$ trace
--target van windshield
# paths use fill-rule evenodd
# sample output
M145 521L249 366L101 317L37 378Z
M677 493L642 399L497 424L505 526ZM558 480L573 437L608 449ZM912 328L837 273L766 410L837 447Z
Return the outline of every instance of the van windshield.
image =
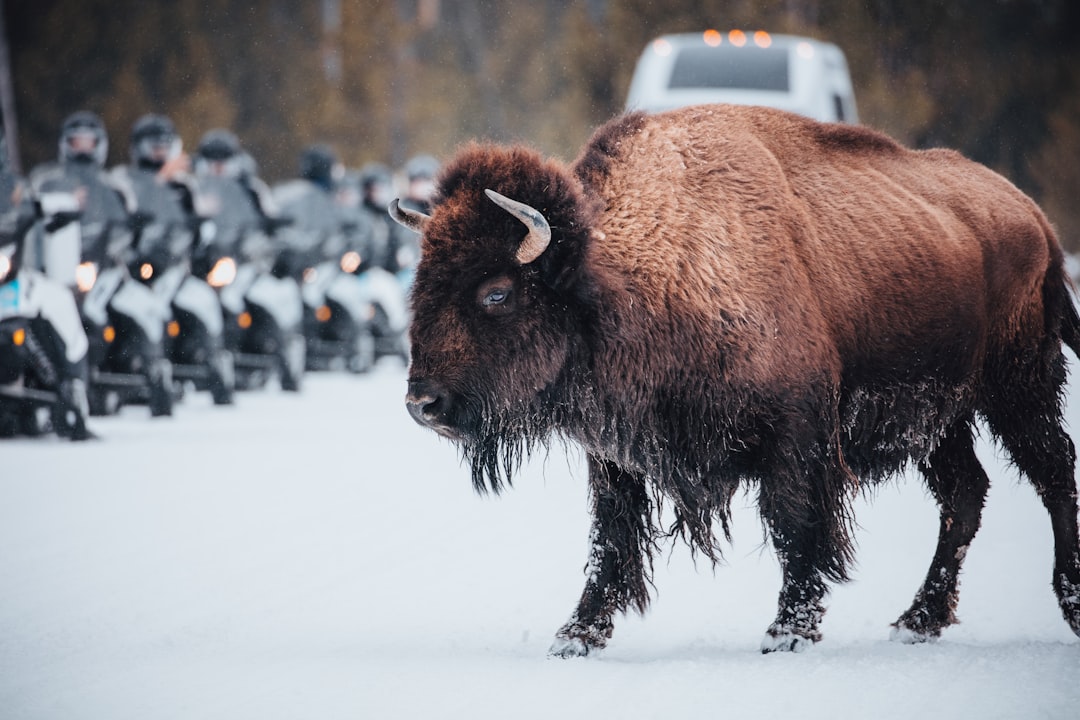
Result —
M669 83L669 88L734 88L785 92L789 90L788 51L783 48L770 48L721 46L683 49L676 58Z

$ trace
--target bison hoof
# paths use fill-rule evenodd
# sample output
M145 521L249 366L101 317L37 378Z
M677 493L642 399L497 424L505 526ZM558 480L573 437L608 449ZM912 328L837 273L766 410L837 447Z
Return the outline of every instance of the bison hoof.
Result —
M789 631L776 631L769 629L761 644L761 653L766 654L777 652L803 652L814 644L815 640Z
M1080 637L1080 583L1070 582L1065 573L1058 573L1054 585L1054 589L1058 597L1061 610L1066 621L1076 635Z
M938 641L940 635L940 630L936 631L922 630L914 628L908 625L901 620L892 625L890 633L890 640L896 642L907 644L919 644Z
M602 650L611 636L613 629L609 618L589 625L578 621L576 617L565 625L556 633L554 642L549 650L549 656L563 658L584 657Z
M548 652L549 657L555 657L564 659L578 657L585 657L592 651L598 649L592 647L587 644L580 638L567 638L557 637L551 646Z

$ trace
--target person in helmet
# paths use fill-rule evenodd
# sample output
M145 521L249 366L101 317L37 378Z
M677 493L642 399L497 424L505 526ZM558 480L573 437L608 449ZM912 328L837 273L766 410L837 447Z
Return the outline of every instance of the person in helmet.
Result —
M61 162L69 162L104 167L108 154L108 137L100 117L90 111L82 110L69 115L63 122L59 141L58 155Z
M344 249L345 241L339 210L335 203L336 185L343 169L331 147L321 142L307 146L301 153L298 164L299 178L274 186L274 197L282 215L291 222L282 234L290 255L291 274L299 279L303 270L324 260L339 258Z
M251 250L258 250L261 261L270 256L269 241L261 235L266 225L258 195L251 190L253 179L244 174L245 156L238 138L233 132L223 129L211 129L202 136L196 150L194 164L202 216L209 221L207 228L213 228L212 232L201 238L194 263L196 274L205 277L219 258L224 256L251 261Z
M84 256L98 263L107 254L120 255L125 254L132 238L129 229L129 209L132 198L113 182L105 170L109 141L104 124L99 116L90 111L82 110L69 115L62 123L58 145L58 162L38 166L31 171L29 179L35 193L41 195L51 192L71 192L77 197L81 213L80 221Z
M363 204L373 211L381 211L385 213L395 194L392 170L388 166L380 162L370 162L363 165L358 172Z
M95 437L86 424L88 405L86 388L88 371L87 358L88 342L73 295L66 287L24 263L24 246L30 232L43 232L46 224L52 232L76 219L74 197L64 196L68 202L61 213L51 198L31 198L29 188L10 171L0 123L0 338L0 385L16 382L31 388L49 391L54 395L51 405L52 428L60 435L77 441ZM0 436L41 431L36 414L21 401L0 403Z
M196 165L196 172L199 176L207 174L235 179L239 179L242 174L244 157L238 137L231 131L223 129L212 129L204 134L200 140L197 150Z
M297 178L275 185L274 196L283 216L291 222L280 234L284 241L282 263L301 284L304 302L304 332L307 345L306 357L308 369L324 369L342 359L352 371L363 372L371 367L374 347L369 328L370 306L361 283L356 277L372 254L370 225L357 208L344 205L341 191L344 169L331 147L321 142L305 147L299 157Z
M277 245L285 241L277 233L281 226L279 212L269 189L258 176L255 160L245 151L235 133L224 129L212 129L200 139L194 162L200 197L207 221L203 224L213 230L202 238L194 266L198 274L217 287L228 318L227 341L237 352L237 387L252 387L263 383L269 360L276 366L282 390L299 391L304 367L304 340L302 334L303 305L298 284L290 271L290 254ZM226 278L218 270L229 267Z
M213 129L206 132L200 140L196 153L195 163L195 174L200 183L204 199L209 201L208 211L213 214L221 212L220 204L223 196L234 197L237 207L231 209L235 218L253 227L257 225L268 235L272 235L282 223L269 186L258 176L258 164L252 155L244 149L235 133L225 129ZM235 194L243 190L243 199Z
M341 174L342 168L332 148L328 145L321 143L315 143L305 148L301 153L299 165L299 175L328 194L333 191L336 179Z
M81 110L68 117L61 126L58 163L35 167L29 179L37 197L67 191L74 193L80 209L80 263L77 275L65 281L77 294L78 306L90 339L90 409L95 414L107 414L127 400L142 402L148 393L152 416L171 416L173 404L171 366L164 357L163 335L169 309L154 293L127 276L123 269L134 258L133 231L141 224L134 212L139 204L130 187L118 182L104 167L109 139L100 116ZM131 376L115 381L117 375Z
M183 153L183 144L174 124L169 117L160 114L148 113L137 119L132 128L130 142L130 157L131 165L142 170L159 173L166 180L171 180L178 176L182 176L190 170L190 161L187 155Z
M363 207L371 220L379 229L379 234L386 239L382 245L385 249L377 264L394 275L411 267L418 258L418 236L392 220L388 213L388 206L395 196L393 175L389 167L379 162L370 162L360 168L359 179Z
M439 162L432 155L422 154L415 156L408 160L403 169L407 183L404 196L400 200L401 206L431 215L431 202L435 189L435 179L439 169Z
M190 276L198 218L195 211L196 195L195 183L189 171L190 160L183 152L182 142L171 120L164 115L146 114L137 119L132 128L129 146L129 162L113 169L112 174L116 182L129 188L135 200L136 233L135 250L130 266L132 276L154 289L155 294L168 304L171 330L165 344L166 356L173 366L173 377L194 382L196 388L210 391L215 405L231 404L233 400L231 356L225 353L221 317L221 307L216 294L202 279Z
M133 124L130 137L128 164L115 167L109 175L113 183L125 191L135 220L135 253L140 261L150 261L158 271L187 259L193 241L194 217L194 185L187 170L191 162L182 150L182 142L171 120L162 114L144 114Z
M439 162L431 155L421 154L413 157L405 164L403 170L406 180L405 192L399 203L404 207L430 215L432 210L432 200L436 187L436 178L439 168ZM399 225L397 230L401 239L397 251L398 276L410 276L419 260L419 252L420 239L418 234Z

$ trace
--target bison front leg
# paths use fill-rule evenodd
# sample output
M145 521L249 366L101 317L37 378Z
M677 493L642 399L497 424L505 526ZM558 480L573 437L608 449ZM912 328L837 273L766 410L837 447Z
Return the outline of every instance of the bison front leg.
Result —
M613 615L631 608L643 613L649 602L648 584L651 567L652 538L649 531L652 509L643 478L626 472L614 465L589 456L589 469L593 518L590 539L589 561L586 567L586 584L577 607L570 619L558 632L549 653L558 657L584 656L603 648L613 633Z
M846 568L852 553L849 528L850 511L846 499L850 472L838 462L839 455L824 449L820 454L811 452L811 457L801 456L796 462L786 463L786 471L774 472L762 484L760 502L762 515L769 529L782 568L783 578L776 619L767 630L761 646L762 653L780 651L801 651L821 639L819 624L825 612L823 601L828 590L827 581L843 581L847 579Z

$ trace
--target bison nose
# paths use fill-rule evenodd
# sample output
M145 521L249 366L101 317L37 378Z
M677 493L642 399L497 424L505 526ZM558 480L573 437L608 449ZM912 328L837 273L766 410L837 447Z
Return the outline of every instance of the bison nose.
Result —
M410 381L406 398L406 405L409 413L418 424L442 432L448 429L446 423L446 415L449 404L446 393L439 388L429 383L417 381Z
M417 396L411 393L406 397L406 403L408 411L415 421L422 425L430 425L438 407L442 400L440 396L425 394Z

